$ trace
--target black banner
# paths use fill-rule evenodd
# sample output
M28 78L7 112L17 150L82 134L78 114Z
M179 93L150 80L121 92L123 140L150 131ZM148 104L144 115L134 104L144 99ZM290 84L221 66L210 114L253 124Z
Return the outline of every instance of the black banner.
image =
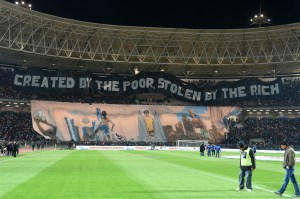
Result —
M46 71L37 68L33 68L26 70L21 70L15 67L14 82L14 88L24 91L30 91L42 93L63 94L79 94L84 92L94 94L102 94L116 96L132 95L142 93L162 93L169 97L198 104L212 104L223 101L238 101L248 99L273 99L283 95L282 82L281 78L278 78L273 81L267 82L262 81L256 78L250 78L232 82L224 81L208 84L201 85L192 83L185 82L172 75L160 72L155 72L149 73L143 72L131 77L123 77L116 75L111 75L103 77L99 77L95 75L78 74L68 71Z

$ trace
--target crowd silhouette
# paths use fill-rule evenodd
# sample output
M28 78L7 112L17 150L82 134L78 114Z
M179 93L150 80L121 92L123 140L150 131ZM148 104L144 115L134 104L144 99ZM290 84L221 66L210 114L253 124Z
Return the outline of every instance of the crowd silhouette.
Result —
M227 139L223 140L223 144L231 147L235 147L237 142L244 140L260 149L264 148L271 149L279 149L279 145L282 140L286 140L291 145L298 148L300 144L300 131L299 127L300 123L300 118L260 118L249 118L240 121L228 120L229 132L227 135ZM253 140L253 142L250 141Z

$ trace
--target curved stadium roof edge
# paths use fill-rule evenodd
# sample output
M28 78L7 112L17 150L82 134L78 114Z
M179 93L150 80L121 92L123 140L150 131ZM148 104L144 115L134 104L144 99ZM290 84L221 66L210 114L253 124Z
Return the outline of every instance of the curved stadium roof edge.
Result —
M20 7L10 3L0 0L0 50L0 62L5 63L10 63L25 66L72 69L76 70L80 67L93 72L107 73L107 70L121 74L132 73L133 66L145 71L158 71L163 67L165 71L177 76L186 76L186 74L197 77L234 76L268 76L296 74L300 74L300 23L255 28L237 29L189 29L124 26L101 24L68 19L46 14Z

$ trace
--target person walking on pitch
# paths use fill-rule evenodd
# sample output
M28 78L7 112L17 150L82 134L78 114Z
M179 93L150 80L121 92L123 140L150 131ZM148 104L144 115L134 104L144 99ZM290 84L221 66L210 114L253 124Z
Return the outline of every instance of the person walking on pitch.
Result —
M300 197L300 193L298 184L294 173L295 159L295 153L293 148L289 146L287 142L283 142L281 143L281 147L284 151L285 149L283 164L283 168L285 169L285 173L284 182L282 186L279 190L274 192L277 195L282 196L282 195L286 189L290 179L292 183L293 183L295 192L294 198Z

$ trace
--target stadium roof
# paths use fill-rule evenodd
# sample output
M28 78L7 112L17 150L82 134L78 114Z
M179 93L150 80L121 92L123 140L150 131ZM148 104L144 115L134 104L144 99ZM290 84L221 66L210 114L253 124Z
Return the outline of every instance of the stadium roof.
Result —
M164 71L179 77L192 78L217 78L254 76L263 77L271 77L283 75L300 74L299 60L300 44L300 23L266 27L223 30L225 29L193 29L159 28L109 25L85 22L62 18L26 9L4 1L0 0L0 61L5 64L19 65L25 67L40 67L50 69L69 69L83 71L89 71L101 74L108 74L115 73L127 75L131 75L136 68L145 71Z

